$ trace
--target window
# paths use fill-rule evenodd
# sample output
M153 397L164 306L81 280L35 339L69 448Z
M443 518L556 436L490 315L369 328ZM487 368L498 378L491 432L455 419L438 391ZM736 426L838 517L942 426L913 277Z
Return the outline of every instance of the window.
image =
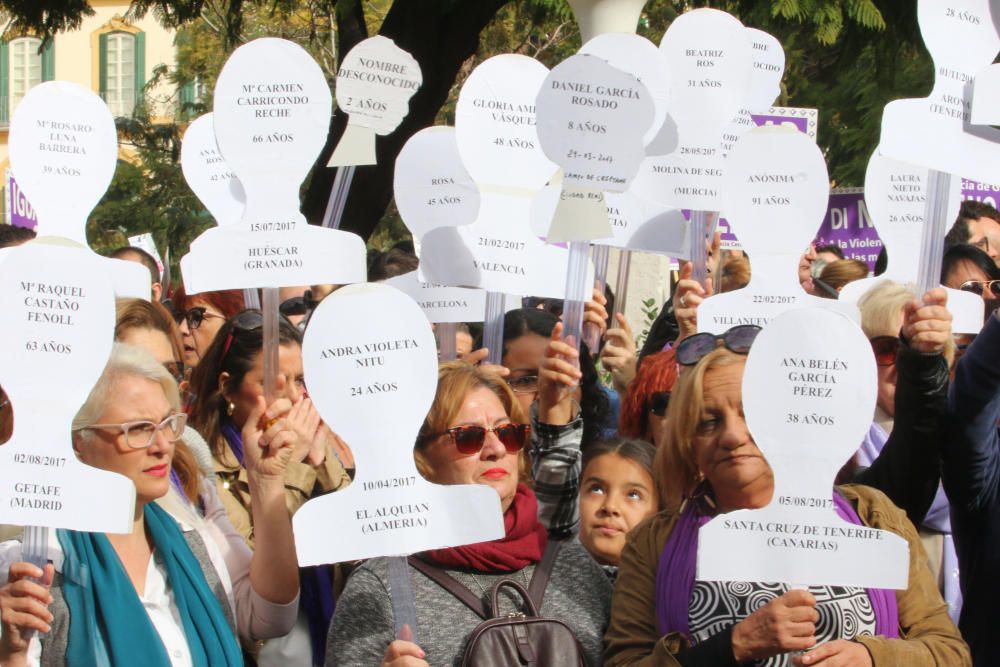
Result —
M53 80L55 70L53 41L49 40L44 47L41 39L31 36L24 36L9 40L0 40L0 126L4 126L8 123L14 108L21 101L31 88L45 81Z
M42 43L40 39L32 37L26 37L10 41L10 92L11 96L10 105L11 113L31 88L43 81L43 72L42 57L40 50Z
M134 35L122 32L113 32L106 35L106 49L103 70L105 85L103 92L107 104L115 117L131 116L135 106L137 89L136 72L136 40Z

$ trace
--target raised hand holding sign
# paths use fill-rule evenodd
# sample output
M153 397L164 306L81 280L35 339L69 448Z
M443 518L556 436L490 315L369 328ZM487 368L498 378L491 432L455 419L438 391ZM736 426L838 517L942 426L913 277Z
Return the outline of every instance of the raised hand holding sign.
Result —
M831 310L809 308L783 313L758 335L748 355L742 386L743 411L754 442L766 458L773 473L774 489L770 503L761 509L732 511L707 522L699 532L697 579L712 581L754 581L804 585L825 585L899 589L908 587L908 545L904 538L890 532L850 523L842 518L843 507L830 493L838 470L856 449L870 425L876 397L875 363L868 340L854 322Z
M439 547L474 543L501 538L504 533L499 497L493 488L483 485L440 486L429 483L418 473L414 458L414 442L435 395L437 358L429 322L413 301L395 289L378 283L345 287L326 298L312 315L303 346L303 358L310 394L324 420L352 446L358 468L354 482L345 490L309 501L293 517L299 564L314 565L389 555L403 555Z

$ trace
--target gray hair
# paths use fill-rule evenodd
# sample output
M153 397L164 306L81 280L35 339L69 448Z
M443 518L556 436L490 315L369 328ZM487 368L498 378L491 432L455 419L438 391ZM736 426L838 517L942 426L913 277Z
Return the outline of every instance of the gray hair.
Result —
M159 363L143 348L122 343L115 343L105 369L83 405L74 418L72 428L74 433L97 423L109 402L113 399L113 389L119 379L125 377L140 377L159 383L172 409L180 410L180 401L178 387L176 381L167 369Z

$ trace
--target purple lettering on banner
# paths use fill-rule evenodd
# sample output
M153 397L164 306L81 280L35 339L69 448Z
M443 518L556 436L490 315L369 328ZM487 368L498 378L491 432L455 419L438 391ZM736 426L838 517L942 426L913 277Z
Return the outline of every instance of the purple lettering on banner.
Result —
M865 262L872 271L883 244L869 216L865 202L863 188L844 188L831 190L827 213L815 241L816 246L834 244L840 247L848 259L855 259Z
M962 179L962 194L963 200L970 199L985 203L997 208L1000 201L1000 187Z
M37 214L20 189L9 168L6 172L6 199L8 219L9 223L15 226L24 227L31 229L35 229L37 225Z
M772 114L751 114L752 118L758 127L769 125L777 125L788 124L794 126L798 131L809 134L809 119L799 116L791 116Z

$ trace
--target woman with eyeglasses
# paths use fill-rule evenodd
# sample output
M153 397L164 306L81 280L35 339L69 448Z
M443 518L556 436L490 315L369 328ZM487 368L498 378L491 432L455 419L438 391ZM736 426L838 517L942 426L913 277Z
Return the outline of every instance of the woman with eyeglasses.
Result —
M224 323L245 308L242 291L236 290L215 291L189 295L181 287L173 296L173 303L182 339L183 360L187 368L195 369Z
M119 299L116 303L115 341L143 348L166 369L183 389L187 384L178 330L169 313L161 304L140 299ZM175 448L170 478L176 489L196 506L199 501L199 478L203 476L214 481L214 474L211 456L207 443L194 428L186 428L182 438ZM182 402L185 395L182 389Z
M414 454L420 472L429 481L440 484L485 484L496 490L503 511L506 536L492 542L429 551L416 556L426 564L444 571L486 603L494 583L507 577L527 587L551 540L537 515L537 503L531 487L526 447L530 431L520 404L501 376L462 362L441 364L435 399L417 438ZM419 644L394 637L387 560L375 557L352 572L333 618L327 649L327 665L379 665L396 667L459 664L469 633L484 620L417 568L409 567L416 606ZM603 572L578 543L565 543L558 546L540 611L541 616L563 620L574 632L592 666L600 663L601 639L606 623L611 586ZM502 607L514 613L522 610L521 602L501 591Z
M837 487L838 512L848 521L895 532L908 540L910 552L910 585L900 592L843 587L810 587L808 591L762 582L728 584L695 580L699 528L711 517L736 510L761 508L769 503L775 487L771 469L750 434L743 416L742 383L751 336L744 330L741 341L722 337L723 347L704 346L700 358L679 345L677 358L693 365L679 380L669 411L669 436L660 451L658 470L665 510L633 531L622 554L604 655L604 665L696 665L700 664L809 665L970 665L968 650L949 617L928 569L918 536L905 515L877 491L860 485ZM811 649L806 655L794 656L790 653Z
M622 437L642 439L657 445L661 440L671 393L678 378L678 368L674 350L668 349L646 356L642 361L623 401L619 423L619 433Z
M166 667L184 665L219 666L244 664L237 635L247 642L286 634L294 623L298 606L298 583L290 517L284 505L281 481L295 435L285 419L279 417L266 429L261 426L289 409L285 399L268 406L258 400L242 433L247 446L247 466L255 498L254 514L263 546L254 557L232 530L219 534L219 523L180 511L168 478L177 444L186 428L175 382L165 368L142 349L117 343L100 378L72 424L73 450L84 463L128 477L135 485L136 501L132 532L120 536L62 530L49 531L49 564L43 569L21 561L19 542L0 544L0 564L7 579L0 589L0 662L6 667L28 664L86 666L140 664Z
M253 511L254 497L249 485L245 444L242 437L249 416L263 393L263 316L258 310L245 310L224 324L203 356L192 377L192 389L196 397L191 410L191 425L204 435L212 454L218 494L231 522L252 548L259 548ZM287 413L281 415L296 434L284 479L285 506L291 514L312 497L343 488L351 481L334 451L336 437L323 422L305 390L300 331L281 316L279 320L278 373L276 379L276 396L289 401ZM310 664L322 654L339 571L331 567L302 569L303 594L301 618L290 636L280 640L267 642L256 657L259 664Z

